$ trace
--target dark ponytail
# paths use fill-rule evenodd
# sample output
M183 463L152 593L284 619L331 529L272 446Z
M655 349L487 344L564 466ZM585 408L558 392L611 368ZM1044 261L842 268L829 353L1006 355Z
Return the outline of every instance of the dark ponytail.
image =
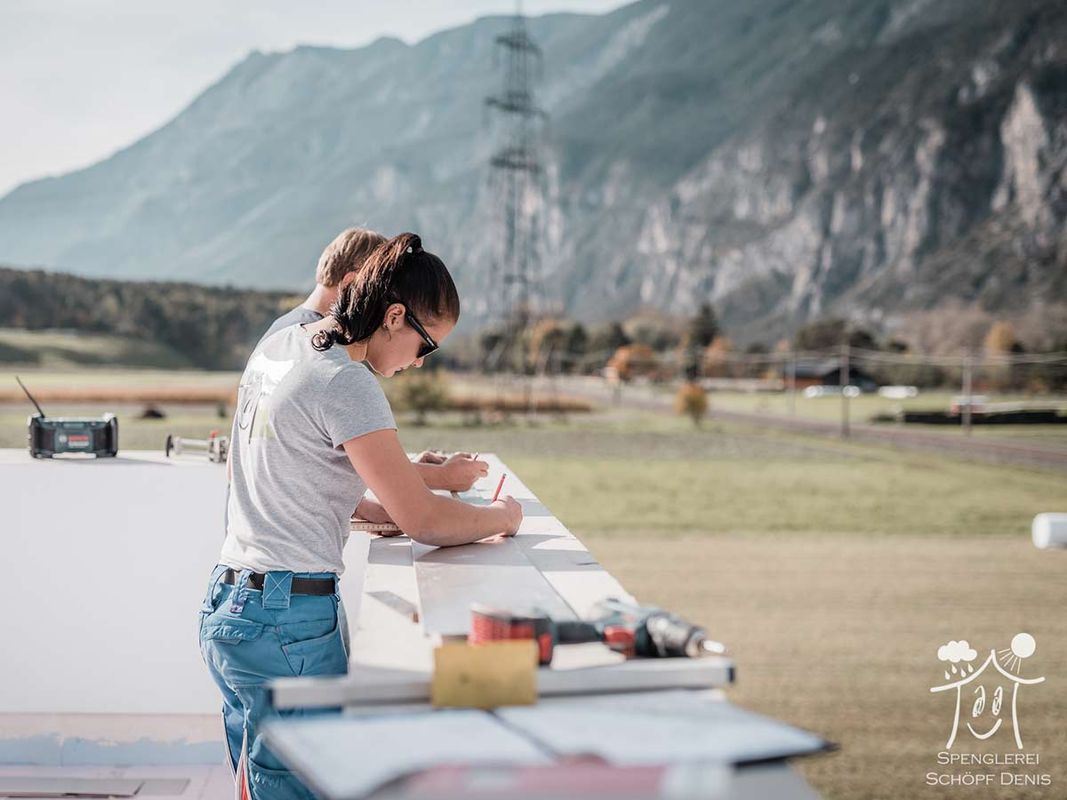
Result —
M443 318L453 322L459 319L460 301L455 285L444 263L435 255L423 250L420 237L413 233L403 233L381 244L373 251L355 277L342 288L328 315L337 322L337 327L316 333L312 338L312 346L319 351L327 350L335 344L348 345L368 339L382 323L388 306L393 303L401 303L422 322L430 324Z

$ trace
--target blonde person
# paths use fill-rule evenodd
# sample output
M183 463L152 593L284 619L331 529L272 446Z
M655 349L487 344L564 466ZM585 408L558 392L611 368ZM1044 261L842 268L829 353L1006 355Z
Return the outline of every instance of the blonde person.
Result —
M375 511L393 520L414 540L436 546L459 545L497 535L514 535L522 520L521 506L510 496L483 507L432 493L401 446L388 402L373 372L387 378L409 367L419 367L451 332L460 314L459 296L442 260L422 249L419 237L407 232L376 248L358 274L342 288L327 317L314 323L288 327L269 337L252 355L242 377L230 459L233 468L226 537L200 611L200 647L211 676L222 693L224 726L231 765L238 780L246 780L254 800L309 798L313 796L264 745L258 727L271 710L268 683L278 677L343 674L349 661L338 617L337 577L343 570L342 552L351 511L369 487L378 499Z

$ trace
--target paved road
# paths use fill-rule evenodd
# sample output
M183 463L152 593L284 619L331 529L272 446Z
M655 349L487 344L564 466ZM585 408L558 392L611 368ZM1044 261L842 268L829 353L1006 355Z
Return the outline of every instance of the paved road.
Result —
M945 453L962 458L987 462L1067 471L1067 446L1051 444L1038 444L986 437L966 437L957 432L944 432L910 428L899 425L876 425L853 423L850 427L850 439L854 441L880 444L909 449ZM672 399L669 394L657 392L645 387L627 386L616 395L614 390L600 379L561 378L556 385L559 391L604 403L618 402L627 407L659 411L672 411ZM841 436L838 422L793 416L720 410L714 408L708 413L711 418L838 438Z

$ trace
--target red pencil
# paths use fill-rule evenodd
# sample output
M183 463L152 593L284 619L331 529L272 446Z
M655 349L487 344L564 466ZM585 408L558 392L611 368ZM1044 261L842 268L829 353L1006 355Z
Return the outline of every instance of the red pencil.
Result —
M502 474L495 491L491 502L495 502L498 498L503 484L507 474Z

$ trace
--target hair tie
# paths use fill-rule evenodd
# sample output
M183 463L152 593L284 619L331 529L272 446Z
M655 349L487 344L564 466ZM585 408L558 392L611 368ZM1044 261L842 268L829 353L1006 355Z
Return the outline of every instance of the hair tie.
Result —
M322 330L313 334L311 341L313 349L321 352L331 348L335 340L332 330Z

